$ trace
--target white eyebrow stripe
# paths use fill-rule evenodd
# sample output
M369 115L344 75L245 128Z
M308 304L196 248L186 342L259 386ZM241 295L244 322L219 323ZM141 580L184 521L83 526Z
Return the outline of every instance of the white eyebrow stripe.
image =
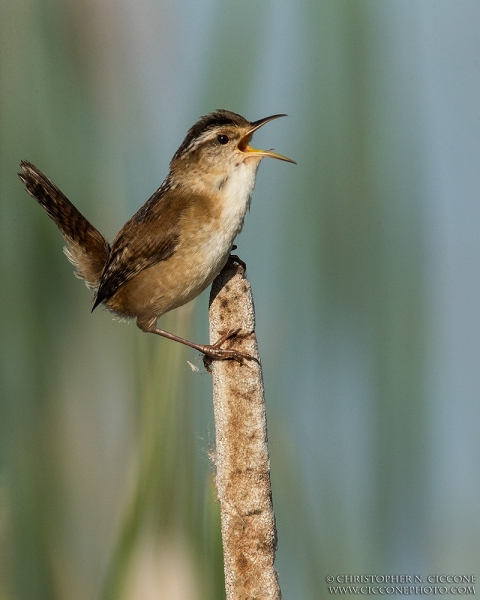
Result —
M214 139L218 134L220 130L221 132L221 127L214 127L216 128L209 129L204 132L199 136L191 141L189 145L185 149L182 154L185 155L194 150L201 145L206 142Z

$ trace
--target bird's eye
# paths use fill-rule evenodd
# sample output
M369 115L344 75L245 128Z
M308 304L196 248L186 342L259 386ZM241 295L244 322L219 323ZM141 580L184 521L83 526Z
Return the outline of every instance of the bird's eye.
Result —
M218 135L217 136L217 140L220 144L224 145L228 143L229 141L228 135L220 134Z

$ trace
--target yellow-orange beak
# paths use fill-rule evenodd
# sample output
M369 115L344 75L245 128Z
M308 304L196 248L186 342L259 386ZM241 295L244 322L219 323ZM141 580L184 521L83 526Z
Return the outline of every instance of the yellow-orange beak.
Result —
M238 145L238 150L244 153L254 153L255 156L270 157L296 164L296 162L291 159L270 150L263 150L255 149L249 146L250 140L254 132L268 122L281 117L288 116L285 114L277 114L264 118L252 123L252 128L243 136Z

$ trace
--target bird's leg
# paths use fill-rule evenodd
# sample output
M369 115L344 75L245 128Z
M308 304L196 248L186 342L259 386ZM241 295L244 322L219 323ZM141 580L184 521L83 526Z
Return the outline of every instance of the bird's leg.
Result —
M234 360L243 365L244 360L256 360L255 358L246 353L244 353L231 349L224 349L220 346L228 339L235 336L239 331L239 329L229 331L220 338L215 344L209 345L196 344L185 339L155 327L151 332L171 340L176 341L197 350L203 354L206 360L206 366L211 364L212 360Z
M220 338L216 343L209 345L196 344L187 340L156 327L155 321L149 320L143 321L137 318L137 325L143 332L150 332L174 341L181 343L199 351L205 356L204 362L206 367L214 360L234 360L242 364L244 360L254 360L258 362L256 358L248 354L231 349L224 349L220 347L226 340L237 335L240 329L234 329L229 331Z

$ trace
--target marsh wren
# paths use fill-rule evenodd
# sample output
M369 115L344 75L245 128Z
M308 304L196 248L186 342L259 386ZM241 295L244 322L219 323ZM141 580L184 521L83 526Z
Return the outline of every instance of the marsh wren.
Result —
M172 158L168 175L160 187L122 228L111 245L106 240L47 177L31 163L22 160L20 178L30 195L44 208L60 230L67 244L65 254L77 270L77 274L94 293L92 310L102 303L112 312L127 318L136 318L136 324L142 331L154 333L192 347L211 359L233 359L239 361L249 357L234 350L221 348L223 342L237 332L227 332L213 345L196 344L158 328L157 319L169 311L185 304L203 292L227 263L236 237L241 232L246 212L249 207L258 167L264 156L295 162L270 150L255 150L249 144L253 133L267 122L286 115L280 114L252 122L237 114L224 110L218 110L201 118L188 132L183 142Z

